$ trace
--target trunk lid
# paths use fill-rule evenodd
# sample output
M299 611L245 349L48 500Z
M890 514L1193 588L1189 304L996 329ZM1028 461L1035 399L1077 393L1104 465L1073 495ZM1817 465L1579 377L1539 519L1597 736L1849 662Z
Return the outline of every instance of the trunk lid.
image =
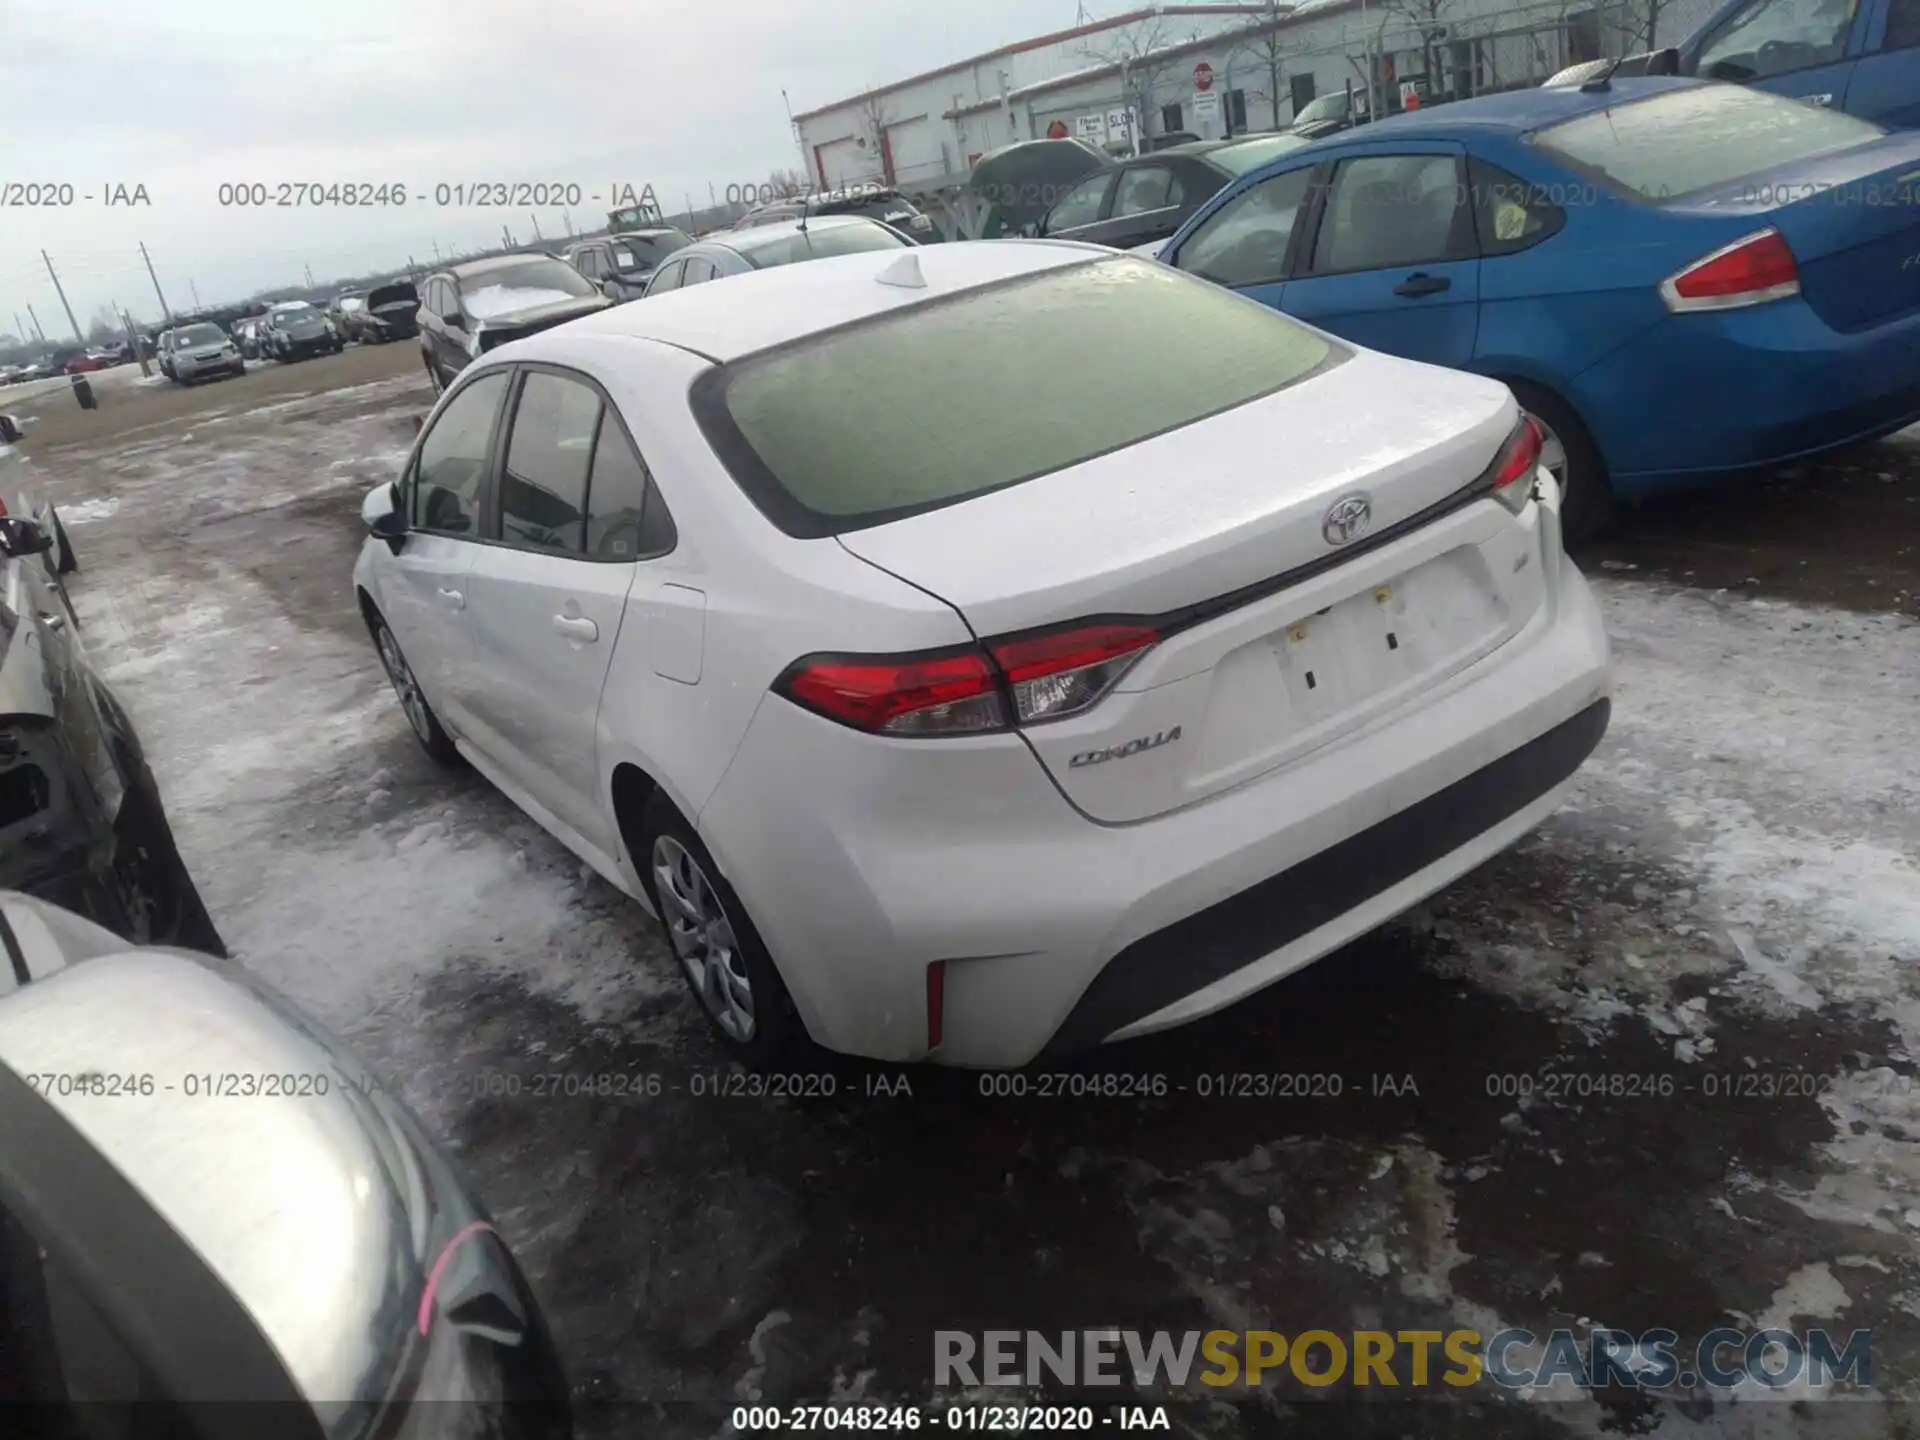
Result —
M1022 733L1069 797L1094 819L1125 824L1203 798L1316 748L1454 673L1511 637L1541 603L1533 532L1498 505L1472 505L1373 549L1363 543L1449 499L1487 469L1519 419L1511 394L1497 381L1365 352L1291 389L1088 462L941 510L840 536L851 553L947 601L982 639L1105 616L1160 617L1179 628L1145 653L1108 696L1081 715L1027 727ZM1323 532L1330 508L1358 491L1372 512L1349 562ZM1305 567L1317 568L1275 591L1273 582ZM1394 396L1391 423L1382 425L1381 395Z
M1902 131L1870 144L1756 173L1668 207L1673 214L1750 218L1755 229L1770 224L1780 231L1795 255L1805 302L1832 328L1847 333L1891 321L1920 307L1920 132Z

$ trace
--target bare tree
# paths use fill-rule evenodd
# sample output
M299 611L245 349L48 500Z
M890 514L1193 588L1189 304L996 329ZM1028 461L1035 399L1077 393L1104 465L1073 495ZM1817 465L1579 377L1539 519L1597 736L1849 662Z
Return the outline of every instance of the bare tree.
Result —
M1230 57L1243 54L1258 65L1267 82L1266 96L1271 108L1271 129L1282 129L1281 106L1283 83L1287 77L1287 62L1303 53L1301 42L1282 28L1282 23L1293 7L1278 0L1267 0L1270 15L1261 22L1259 30L1238 42L1229 53Z
M808 176L797 167L774 168L769 175L767 184L773 198L790 198L804 194L812 187Z
M103 304L95 310L86 331L86 339L93 344L101 344L120 333L122 328L119 316L112 306Z
M1133 142L1137 150L1158 85L1177 62L1166 52L1185 43L1203 38L1197 24L1183 38L1173 34L1168 15L1155 14L1150 20L1114 29L1097 42L1088 42L1079 50L1084 57L1119 68L1122 103L1135 113Z
M871 96L861 103L860 114L862 136L875 164L881 169L882 176L890 181L888 157L888 128L893 122L882 96ZM829 185L844 185L847 177L828 176Z
M1387 23L1396 17L1413 30L1422 58L1422 67L1432 99L1439 99L1441 87L1437 84L1436 63L1437 48L1447 32L1445 20L1454 0L1386 0L1385 8L1389 17L1382 22L1382 39Z

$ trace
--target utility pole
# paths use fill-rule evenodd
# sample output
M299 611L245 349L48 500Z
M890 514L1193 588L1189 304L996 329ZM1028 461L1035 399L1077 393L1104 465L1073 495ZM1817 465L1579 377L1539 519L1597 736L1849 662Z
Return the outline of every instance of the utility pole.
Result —
M84 344L85 338L75 318L47 252L43 248L42 255L55 289L69 320L76 342Z
M439 266L442 262L440 245L436 239L433 244L436 266Z
M163 316L166 321L171 322L173 317L160 286L149 255L142 241L139 248L163 311Z
M42 344L46 343L46 337L43 328L38 320L34 307L29 303L27 308L35 333Z
M536 239L537 243L543 241L544 238L538 224L537 215L531 212L529 216Z
M563 211L563 219L567 235L571 238L576 234L570 211Z
M115 302L124 326L128 343L140 367L143 378L150 378L151 372L145 351L129 314Z
M314 288L315 284L312 274L310 265L303 262L303 269L305 276L307 288L310 290Z
M510 233L505 224L503 223L501 232L504 247L508 249L513 249L513 241Z
M14 329L13 334L24 342L28 333L20 318L19 312L13 312Z
M189 284L196 312L202 308L202 303L197 291L197 283L190 278Z

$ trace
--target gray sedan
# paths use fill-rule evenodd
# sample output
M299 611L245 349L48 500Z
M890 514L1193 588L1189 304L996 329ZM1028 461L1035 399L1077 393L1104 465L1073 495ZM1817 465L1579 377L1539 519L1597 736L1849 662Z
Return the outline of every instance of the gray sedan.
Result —
M856 252L913 247L914 242L899 231L881 222L858 216L821 216L806 220L786 221L716 234L679 250L658 267L646 290L646 296L764 268Z

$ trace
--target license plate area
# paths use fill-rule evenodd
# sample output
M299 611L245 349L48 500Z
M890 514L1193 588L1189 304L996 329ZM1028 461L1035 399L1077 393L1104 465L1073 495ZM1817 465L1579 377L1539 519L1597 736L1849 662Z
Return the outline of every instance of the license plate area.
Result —
M1506 609L1476 551L1464 550L1437 557L1391 580L1346 598L1314 614L1298 618L1269 638L1285 687L1290 732L1300 734L1357 721L1413 691L1443 679L1497 646L1509 630Z

